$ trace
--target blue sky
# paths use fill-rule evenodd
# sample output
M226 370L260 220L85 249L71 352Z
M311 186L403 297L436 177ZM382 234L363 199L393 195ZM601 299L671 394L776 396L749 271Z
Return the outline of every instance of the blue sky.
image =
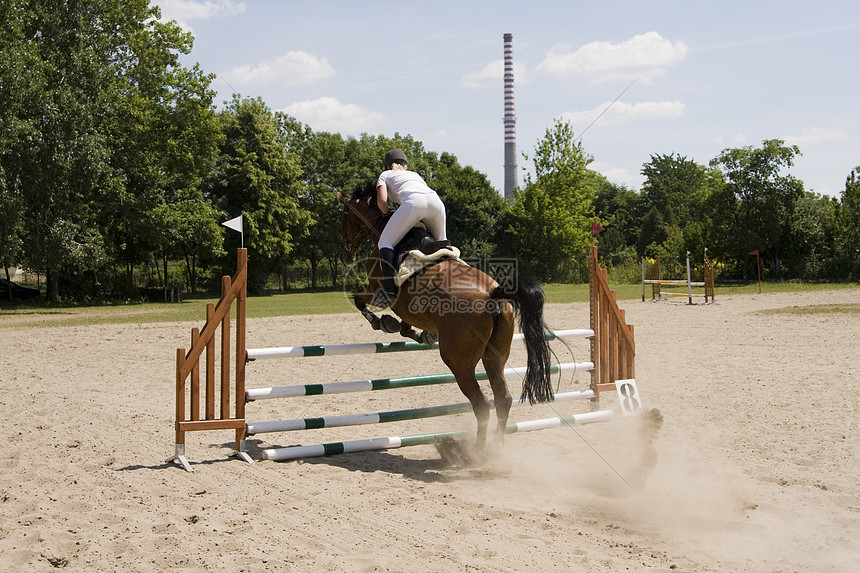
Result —
M219 104L234 93L263 99L273 110L283 110L314 129L356 136L364 132L383 135L410 134L430 151L454 153L462 163L485 173L500 191L504 180L502 34L513 33L518 153L530 154L556 118L568 118L594 161L591 166L614 182L639 190L642 182L641 170L652 154L679 154L704 165L726 148L760 145L763 139L780 139L799 146L802 153L789 173L804 181L807 190L839 197L850 170L860 165L860 112L857 64L860 53L860 1L613 1L589 2L536 0L391 2L373 1L159 0L165 18L177 20L195 35L195 48L183 61L215 74ZM518 167L531 169L531 163L520 156Z

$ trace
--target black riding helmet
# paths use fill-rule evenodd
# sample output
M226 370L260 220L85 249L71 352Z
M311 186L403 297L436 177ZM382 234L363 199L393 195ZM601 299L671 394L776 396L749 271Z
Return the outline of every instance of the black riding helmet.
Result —
M398 149L392 149L385 154L384 163L384 167L387 169L395 163L407 165L407 159L406 155L402 150Z

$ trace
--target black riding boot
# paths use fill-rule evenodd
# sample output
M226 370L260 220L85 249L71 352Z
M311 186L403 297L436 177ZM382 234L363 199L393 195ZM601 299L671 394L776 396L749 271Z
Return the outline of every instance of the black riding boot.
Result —
M379 303L377 306L384 307L391 306L396 298L397 294L397 289L394 283L395 265L395 255L393 249L383 247L380 251L380 257L382 272L382 278L379 289L376 294L375 301Z

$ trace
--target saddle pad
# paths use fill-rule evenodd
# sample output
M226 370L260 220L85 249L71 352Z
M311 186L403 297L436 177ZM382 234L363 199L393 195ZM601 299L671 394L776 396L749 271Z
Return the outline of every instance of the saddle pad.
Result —
M417 249L412 250L408 252L394 277L395 285L399 287L415 273L428 265L433 263L444 257L451 258L466 265L466 263L460 259L460 252L458 248L452 246L448 246L428 255Z

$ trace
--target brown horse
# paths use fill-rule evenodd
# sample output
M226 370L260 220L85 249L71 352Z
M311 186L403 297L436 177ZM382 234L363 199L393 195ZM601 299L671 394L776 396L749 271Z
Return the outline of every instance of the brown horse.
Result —
M477 420L476 446L480 452L486 443L489 403L480 388L475 375L476 364L481 360L490 380L498 423L497 439L502 442L512 401L504 376L504 370L509 354L515 326L514 317L518 313L527 349L527 371L523 381L522 399L531 403L551 401L553 397L550 375L550 348L544 335L545 327L543 316L544 297L542 288L536 282L515 278L502 285L482 271L453 259L448 259L426 268L409 278L401 287L392 309L405 323L437 334L440 355L455 377L460 389L470 402ZM340 257L347 266L353 265L360 247L368 239L375 245L367 266L369 282L364 291L353 294L356 307L373 323L375 316L368 308L381 280L381 263L376 243L388 219L377 207L375 185L371 182L356 187L350 199L339 193L337 198L344 206L342 216L343 234Z

